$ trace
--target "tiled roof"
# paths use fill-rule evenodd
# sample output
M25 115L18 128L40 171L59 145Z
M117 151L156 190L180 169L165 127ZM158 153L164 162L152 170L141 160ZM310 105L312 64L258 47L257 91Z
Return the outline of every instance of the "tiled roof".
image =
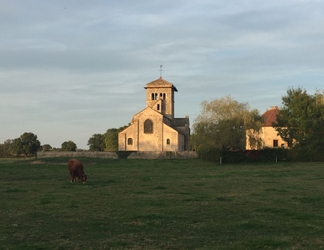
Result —
M144 88L146 89L147 88L162 88L169 87L173 88L173 90L177 92L177 90L175 86L171 83L165 80L161 77L160 78L156 80L146 84Z
M276 122L276 117L279 111L278 107L277 106L273 106L275 107L272 107L268 110L262 115L263 121L262 126L272 126L272 124Z

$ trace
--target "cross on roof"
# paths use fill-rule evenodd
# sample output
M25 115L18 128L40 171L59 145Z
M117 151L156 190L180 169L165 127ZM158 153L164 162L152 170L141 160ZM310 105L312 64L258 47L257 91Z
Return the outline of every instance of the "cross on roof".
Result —
M162 69L163 65L160 65L160 71L159 69L160 73L160 78L162 78L162 72L163 70Z

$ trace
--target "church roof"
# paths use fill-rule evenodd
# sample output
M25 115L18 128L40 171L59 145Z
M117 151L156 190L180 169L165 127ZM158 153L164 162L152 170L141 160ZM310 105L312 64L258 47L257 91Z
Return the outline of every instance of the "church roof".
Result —
M179 126L185 126L187 124L189 127L189 117L185 117L187 118L174 118L172 121L172 126L176 127Z
M176 87L171 83L165 80L161 77L160 78L151 82L146 84L144 88L146 89L149 88L171 88L175 91L178 92Z
M272 126L272 124L276 122L276 117L279 111L278 107L277 106L273 106L275 107L272 107L268 110L262 115L263 121L262 126Z

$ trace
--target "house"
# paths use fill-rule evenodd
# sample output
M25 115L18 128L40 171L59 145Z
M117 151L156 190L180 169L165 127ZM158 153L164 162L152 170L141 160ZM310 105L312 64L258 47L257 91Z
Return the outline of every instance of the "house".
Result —
M155 151L159 152L166 151L189 151L189 145L190 131L189 124L189 117L179 118L174 117L175 102L174 101L174 95L177 89L173 84L160 77L160 78L145 85L146 93L146 108L134 115L131 122L130 126L125 129L118 134L118 147L119 151Z
M272 106L266 112L262 114L262 126L260 131L259 132L255 132L250 130L247 131L246 146L246 150L254 150L267 147L271 148L278 147L282 147L287 148L288 146L286 142L279 136L277 131L273 128L272 124L276 122L276 118L279 111L278 107L276 106ZM259 145L255 142L260 141Z

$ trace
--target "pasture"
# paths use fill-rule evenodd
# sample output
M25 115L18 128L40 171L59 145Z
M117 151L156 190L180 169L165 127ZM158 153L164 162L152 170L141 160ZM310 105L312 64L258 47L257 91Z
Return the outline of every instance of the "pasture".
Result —
M119 160L80 158L84 165L85 172L88 176L87 184L70 183L67 168L67 158L12 160L0 160L0 249L236 249L319 249L324 247L324 163L295 163L222 165L195 160Z

